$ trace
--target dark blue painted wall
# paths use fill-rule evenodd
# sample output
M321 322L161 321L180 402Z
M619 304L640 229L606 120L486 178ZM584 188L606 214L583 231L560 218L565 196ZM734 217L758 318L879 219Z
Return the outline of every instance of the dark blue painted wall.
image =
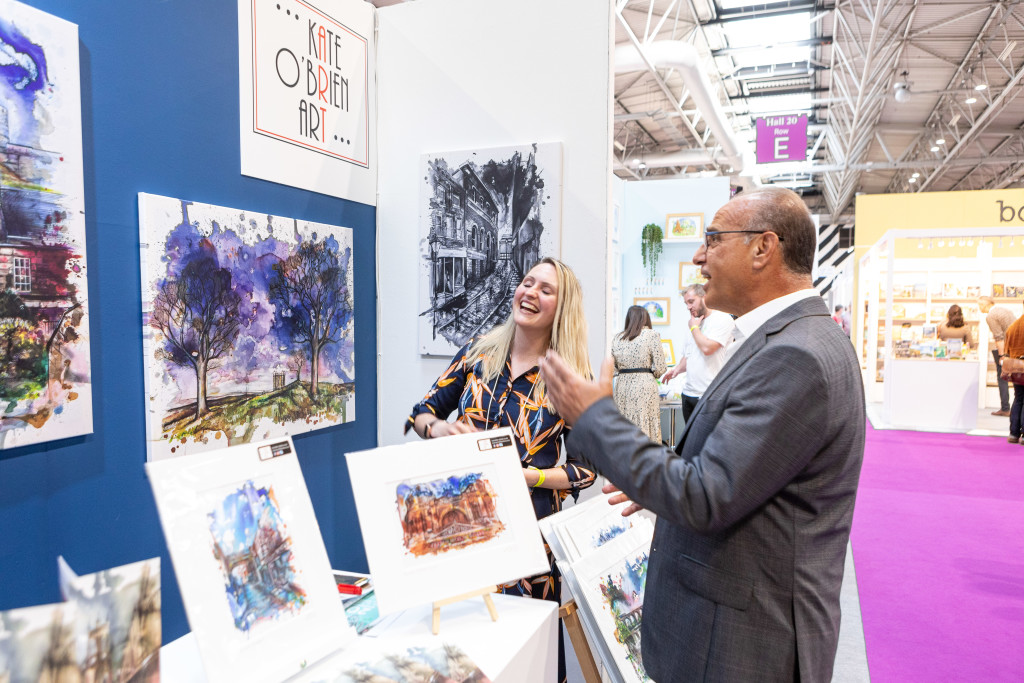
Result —
M188 627L144 467L146 460L137 194L142 191L263 213L347 226L354 230L357 421L294 438L332 566L367 571L343 453L376 446L375 209L367 206L242 176L239 172L238 53L236 2L230 0L32 0L27 3L79 25L88 267L94 402L94 434L0 452L0 610L59 601L56 556L61 553L80 574L160 555L162 563L164 642L187 633Z

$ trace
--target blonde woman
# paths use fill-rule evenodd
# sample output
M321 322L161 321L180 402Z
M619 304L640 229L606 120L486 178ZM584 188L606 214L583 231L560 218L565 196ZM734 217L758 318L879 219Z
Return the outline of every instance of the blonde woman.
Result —
M537 518L545 517L559 510L565 497L593 484L596 475L571 454L562 466L558 465L567 426L548 401L536 362L550 349L556 350L577 373L588 378L591 374L586 345L587 334L580 283L568 266L553 258L543 258L529 270L514 292L512 313L506 321L481 338L469 342L458 353L421 402L415 405L404 429L413 429L422 439L508 426L512 429ZM553 564L549 574L526 578L502 587L502 593L559 601L560 595L558 576ZM564 653L559 633L559 681L564 679ZM455 421L446 421L451 412L458 411Z
M614 400L620 412L656 443L662 443L658 385L657 378L665 374L667 367L659 333L653 330L649 313L644 307L634 305L627 310L624 329L613 338L611 350L615 363L616 377L614 389Z

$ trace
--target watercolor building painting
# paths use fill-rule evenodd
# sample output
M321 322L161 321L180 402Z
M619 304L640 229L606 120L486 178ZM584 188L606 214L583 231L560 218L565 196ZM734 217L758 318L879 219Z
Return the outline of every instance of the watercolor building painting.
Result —
M339 666L340 672L333 674L313 676L311 683L429 683L433 682L456 683L490 683L490 680L463 650L456 645L448 643L426 646L413 645L401 651L383 651L371 656L364 655Z
M396 486L397 509L403 533L403 542L407 552L415 556L434 555L486 542L500 534L506 528L497 513L495 502L496 496L490 482L479 473L467 473L419 483L402 482Z
M355 417L352 229L140 193L144 352L147 399L147 441L151 460L310 431L352 421Z
M92 432L91 373L87 294L80 92L77 26L12 0L0 0L0 450Z
M471 151L430 154L423 156L424 181L421 204L420 349L422 354L450 356L476 334L487 331L510 315L512 294L529 267L543 256L559 256L561 207L561 143L549 143Z
M159 681L160 672L159 653L162 640L161 617L160 568L159 557L63 581L61 587L65 600L73 602L77 609L77 631L80 641L86 640L79 664L82 681L107 681L142 682Z
M307 594L300 585L290 537L272 486L258 486L247 480L241 487L230 492L208 516L213 556L220 566L226 597L235 626L238 630L247 632L257 624L278 620L297 614L308 602Z
M642 665L640 641L640 630L642 619L644 594L647 575L648 555L647 551L640 551L630 557L599 579L599 586L604 610L610 614L615 626L614 640L620 644L639 681L649 680Z

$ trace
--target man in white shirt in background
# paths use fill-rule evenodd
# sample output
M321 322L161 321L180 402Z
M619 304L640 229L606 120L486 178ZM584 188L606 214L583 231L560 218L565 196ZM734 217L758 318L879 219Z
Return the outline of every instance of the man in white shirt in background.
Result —
M992 335L994 346L991 350L995 361L1000 401L1000 409L991 414L997 416L1010 416L1010 405L1008 381L1002 377L1002 359L1004 355L1005 333L1017 318L1013 312L1003 306L995 306L993 298L986 296L977 298L981 313L986 315L986 322Z
M691 285L683 292L683 299L691 315L689 323L690 334L685 338L682 359L662 377L662 381L667 382L685 371L686 377L682 391L682 409L684 421L688 421L699 399L723 366L727 358L726 349L733 338L734 327L733 318L724 312L708 309L704 303L705 291L702 285Z

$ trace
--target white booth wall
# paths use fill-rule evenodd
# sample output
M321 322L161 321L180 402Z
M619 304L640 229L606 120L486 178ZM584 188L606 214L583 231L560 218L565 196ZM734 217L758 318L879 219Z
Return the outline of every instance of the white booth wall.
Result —
M644 224L655 223L665 227L667 214L676 213L703 213L705 229L711 221L716 211L729 200L730 183L728 177L676 179L625 182L622 191L622 204L620 234L618 239L621 262L621 303L619 319L610 326L615 333L623 328L625 312L637 296L670 298L670 324L654 326L663 339L672 339L676 358L679 358L683 340L689 333L688 328L689 314L684 305L679 288L679 262L691 262L700 242L664 243L656 278L661 284L650 284L641 254L641 235Z
M421 155L430 152L478 149L543 142L563 143L561 258L578 274L583 287L592 362L598 367L607 347L608 258L611 162L611 82L612 6L610 0L520 0L514 4L497 0L433 0L385 7L378 11L378 154L380 172L378 190L378 441L381 446L402 442L402 425L412 407L446 368L451 358L421 356L417 340L419 287Z

